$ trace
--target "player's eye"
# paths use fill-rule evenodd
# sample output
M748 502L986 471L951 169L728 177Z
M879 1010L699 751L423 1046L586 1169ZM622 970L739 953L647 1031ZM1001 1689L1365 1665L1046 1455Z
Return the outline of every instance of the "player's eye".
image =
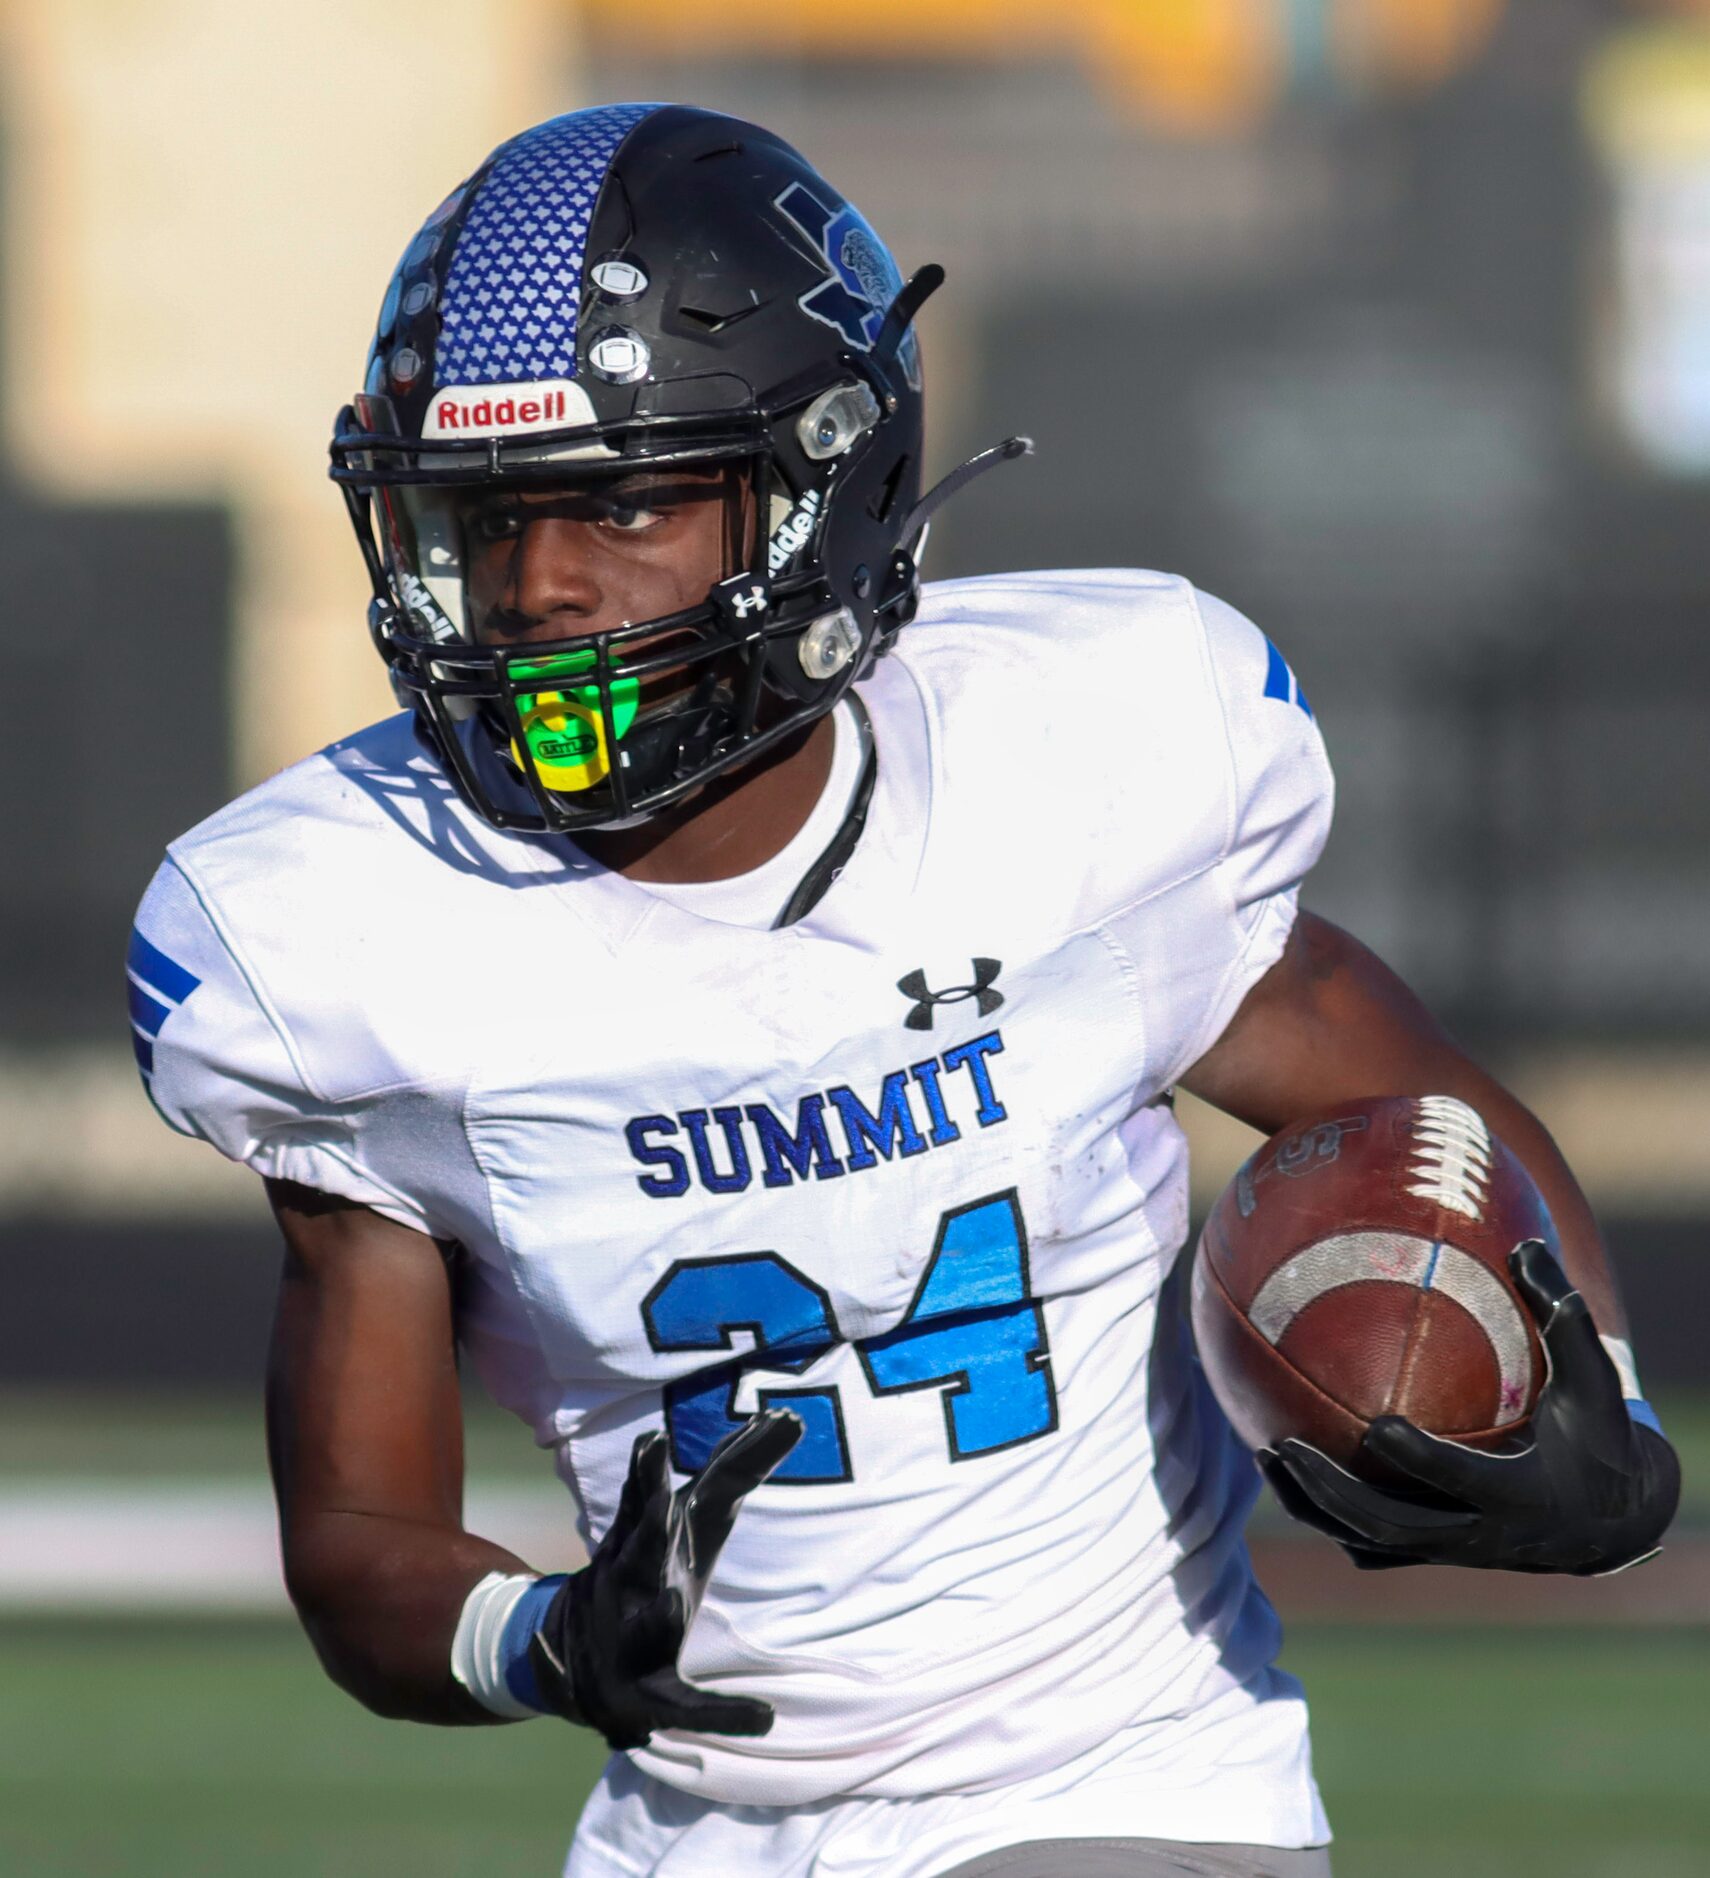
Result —
M473 518L472 531L477 541L487 545L513 539L521 532L524 522L522 511L514 504L484 506L477 510Z
M641 534L657 526L664 518L662 511L644 506L639 500L613 498L606 503L603 519L605 525L618 532L629 534Z

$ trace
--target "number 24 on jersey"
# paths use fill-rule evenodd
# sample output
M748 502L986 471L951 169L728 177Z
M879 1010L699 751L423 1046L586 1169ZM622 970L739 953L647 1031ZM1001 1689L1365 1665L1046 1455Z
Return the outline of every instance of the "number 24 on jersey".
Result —
M1038 1438L1056 1427L1057 1411L1043 1309L1028 1293L1027 1240L1014 1189L945 1212L924 1278L906 1318L893 1330L854 1344L868 1384L878 1396L936 1387L942 1390L950 1460L962 1461ZM745 1369L800 1373L842 1341L826 1292L776 1253L764 1251L673 1264L642 1303L650 1346L661 1352L732 1350L732 1332L748 1331L755 1349L666 1385L665 1415L674 1464L682 1473L699 1471L721 1439L742 1424L733 1400ZM804 1436L772 1477L779 1482L820 1483L853 1479L853 1467L837 1388L762 1388L760 1406L786 1405L804 1421Z

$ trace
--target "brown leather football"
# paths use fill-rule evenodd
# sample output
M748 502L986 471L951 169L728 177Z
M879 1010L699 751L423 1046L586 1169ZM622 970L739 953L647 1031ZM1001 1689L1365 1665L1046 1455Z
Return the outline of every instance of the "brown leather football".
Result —
M1480 1447L1521 1430L1544 1380L1544 1362L1536 1325L1508 1276L1507 1256L1522 1239L1539 1238L1560 1256L1553 1224L1531 1177L1470 1107L1453 1097L1367 1098L1280 1132L1249 1158L1220 1196L1200 1237L1192 1283L1192 1315L1201 1356L1214 1392L1240 1437L1254 1449L1296 1436L1351 1466L1368 1423L1380 1414L1402 1414L1425 1430Z

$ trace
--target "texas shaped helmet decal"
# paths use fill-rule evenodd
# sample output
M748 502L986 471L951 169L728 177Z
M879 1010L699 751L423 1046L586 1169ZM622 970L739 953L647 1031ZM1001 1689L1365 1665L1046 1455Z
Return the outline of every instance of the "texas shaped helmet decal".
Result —
M828 277L798 300L807 315L839 331L851 346L870 352L903 280L888 250L856 208L846 203L834 211L801 182L793 182L776 200L776 205L814 245L829 268ZM911 388L920 389L918 346L911 331L898 352Z

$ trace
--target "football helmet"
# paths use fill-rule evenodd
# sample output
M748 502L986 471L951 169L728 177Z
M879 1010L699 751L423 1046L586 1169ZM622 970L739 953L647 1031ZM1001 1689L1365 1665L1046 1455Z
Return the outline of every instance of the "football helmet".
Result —
M640 821L823 714L914 613L918 591L923 397L913 317L943 271L925 268L905 287L891 255L856 210L775 134L728 116L685 106L624 103L557 116L505 143L435 210L407 248L384 297L362 392L338 416L331 452L374 588L369 620L377 647L465 801L500 828L564 832ZM472 498L497 487L587 486L669 466L723 477L737 490L723 576L690 608L580 636L506 645L481 643L470 610L463 522Z

